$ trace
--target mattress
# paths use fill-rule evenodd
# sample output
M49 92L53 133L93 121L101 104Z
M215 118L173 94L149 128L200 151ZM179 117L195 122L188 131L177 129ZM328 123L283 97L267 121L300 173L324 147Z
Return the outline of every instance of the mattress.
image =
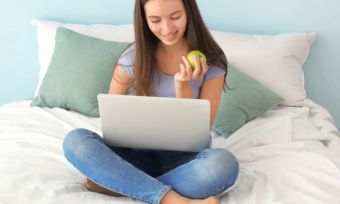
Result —
M234 204L260 204L273 203L298 204L302 203L317 204L340 204L340 198L340 137L339 132L332 121L331 115L321 106L307 99L302 107L295 107L279 106L246 124L227 139L213 132L213 146L227 149L235 154L240 163L240 174L235 186L219 195L222 203ZM129 198L116 198L88 191L82 184L84 176L73 167L63 156L62 141L67 132L75 128L86 128L101 134L100 119L88 117L78 113L58 108L47 108L31 107L29 100L13 102L0 107L0 204L33 203L82 203L125 203L143 203Z

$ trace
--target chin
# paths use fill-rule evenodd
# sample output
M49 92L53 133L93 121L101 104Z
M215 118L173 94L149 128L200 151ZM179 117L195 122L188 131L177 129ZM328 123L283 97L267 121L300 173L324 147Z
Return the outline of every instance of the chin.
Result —
M178 39L171 41L161 40L162 43L167 46L171 46L175 45L179 43L179 40Z
M162 41L163 44L167 46L171 46L177 44L174 42Z

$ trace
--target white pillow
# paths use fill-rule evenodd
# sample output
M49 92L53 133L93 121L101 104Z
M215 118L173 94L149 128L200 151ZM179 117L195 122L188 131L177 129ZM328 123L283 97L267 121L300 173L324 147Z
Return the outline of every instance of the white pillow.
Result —
M275 35L251 35L212 31L212 35L223 50L227 56L228 62L230 63L242 71L253 77L265 86L269 88L277 94L284 98L284 101L280 105L298 106L302 105L302 101L306 98L306 92L304 86L304 73L302 67L309 53L311 46L315 39L316 35L315 33L291 33Z
M281 105L299 106L306 96L306 92L304 86L304 74L302 67L309 53L310 47L315 39L316 33L291 33L276 35L249 35L216 31L211 31L214 38L224 51L227 56L228 61L237 68L258 80L261 83L285 99ZM113 41L117 41L130 42L134 41L133 25L98 25L65 24L58 22L38 20L33 20L31 23L37 27L37 33L40 69L39 80L35 93L37 95L42 81L46 72L54 50L56 29L60 26L65 27L80 33L106 40Z
M49 21L34 19L32 23L37 29L38 54L40 67L39 76L39 80L37 86L35 90L35 96L37 96L43 79L45 75L51 60L54 51L55 43L55 39L56 31L58 27L64 27L80 33L86 35L96 37L101 39L110 41L129 42L134 42L134 36L133 25L102 25L98 24L94 25L70 24L64 24L60 22L53 21Z

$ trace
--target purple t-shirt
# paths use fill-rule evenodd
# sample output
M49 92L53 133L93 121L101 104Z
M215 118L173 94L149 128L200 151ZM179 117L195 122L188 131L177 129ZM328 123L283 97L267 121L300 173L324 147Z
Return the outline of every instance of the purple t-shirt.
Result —
M174 82L174 76L166 74L159 69L156 69L156 74L152 81L152 91L155 96L164 97L176 97L175 87ZM117 62L121 67L124 73L128 76L132 78L133 76L133 65L135 58L136 53L135 48L135 44L133 43L124 51ZM217 67L213 65L208 65L208 70L204 76L197 80L191 81L191 85L193 90L193 97L198 99L199 95L200 89L204 81L225 74L225 70Z

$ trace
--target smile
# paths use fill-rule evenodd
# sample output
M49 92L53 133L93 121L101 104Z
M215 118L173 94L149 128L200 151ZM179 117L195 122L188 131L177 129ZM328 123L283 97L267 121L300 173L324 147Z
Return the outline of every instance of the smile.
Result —
M167 35L162 35L165 39L170 40L174 40L176 38L177 34L177 32Z

